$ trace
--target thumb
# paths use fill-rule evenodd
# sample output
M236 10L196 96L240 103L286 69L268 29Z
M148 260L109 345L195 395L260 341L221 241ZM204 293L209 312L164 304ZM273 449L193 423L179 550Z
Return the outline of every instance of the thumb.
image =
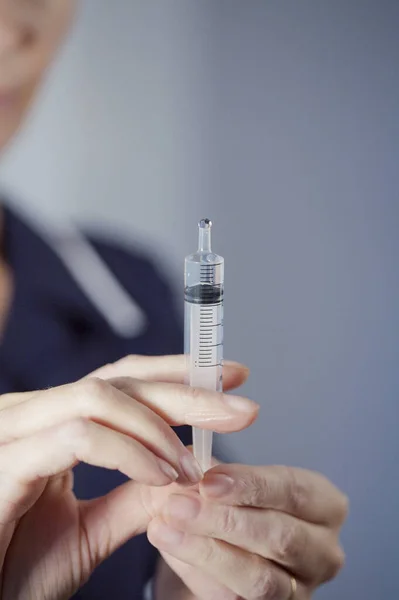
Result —
M90 501L81 501L79 504L82 540L87 544L93 564L92 570L132 537L146 532L150 521L160 513L169 496L174 493L178 493L187 488L176 483L160 487L150 486L129 481L104 496ZM221 462L212 458L212 468ZM197 485L189 489L198 489Z
M159 512L171 493L176 493L182 487L176 484L160 487L147 486L130 480L105 496L89 501L81 501L79 504L82 542L88 545L89 554L92 560L92 570L132 537L144 533L147 529L149 523Z

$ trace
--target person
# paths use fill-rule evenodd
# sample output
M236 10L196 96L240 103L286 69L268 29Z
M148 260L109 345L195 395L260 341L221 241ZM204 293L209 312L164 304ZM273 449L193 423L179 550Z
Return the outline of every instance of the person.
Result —
M58 243L50 233L36 230L32 223L4 207L2 215L0 392L0 537L1 593L3 600L59 600L72 597L83 599L142 599L147 592L157 600L183 599L308 600L319 585L335 576L344 561L339 536L347 511L347 498L322 475L294 468L216 463L204 476L189 449L189 425L228 432L241 430L255 421L259 405L243 397L185 388L180 328L169 289L147 258L75 232ZM3 150L16 133L74 12L73 0L0 0L0 146ZM239 387L249 374L241 364L226 362L223 375L225 392Z

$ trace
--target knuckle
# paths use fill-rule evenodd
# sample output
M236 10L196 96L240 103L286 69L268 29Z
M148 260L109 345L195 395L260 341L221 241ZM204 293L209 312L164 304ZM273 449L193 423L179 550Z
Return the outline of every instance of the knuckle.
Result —
M136 354L129 354L118 361L115 364L122 366L131 367L135 367L142 357Z
M304 530L302 526L293 522L292 523L281 525L274 550L277 561L278 561L284 564L290 564L295 563L304 554L306 538Z
M70 445L74 447L78 446L86 441L89 437L90 424L86 419L82 418L76 418L65 423L60 429L59 434L63 441Z
M107 381L96 377L93 377L78 383L76 391L76 398L78 405L80 414L86 417L97 416L105 411L108 405L108 400L111 387Z
M199 387L193 387L179 386L184 395L184 399L187 400L187 396L194 404L195 407L197 403L203 404L212 401L212 406L216 405L223 404L224 398L223 392L212 392L206 391ZM208 395L212 393L212 396Z
M94 396L102 389L103 380L98 377L90 377L77 382L74 386L74 390L78 399L83 399Z
M217 541L210 539L209 537L203 545L201 555L201 561L203 565L211 564L218 560L219 556L218 548L219 548Z
M219 524L221 531L227 534L237 531L239 523L238 524L237 513L235 507L224 506L222 510L220 517L220 522Z
M335 578L342 569L345 563L345 554L341 546L338 545L332 553L326 569L324 577L323 582L329 581Z
M286 467L286 487L285 494L288 510L293 514L301 513L303 509L309 502L309 490L305 485L301 483L297 475L296 469L292 467Z
M239 481L238 484L241 489L243 497L245 498L245 504L252 506L262 506L264 503L266 498L272 496L272 484L266 479L261 478L256 475L251 473L248 477Z
M253 577L249 599L250 600L277 600L279 597L279 581L276 572L271 568L267 568L263 562L260 562Z
M182 388L184 389L184 393L187 393L189 398L194 404L199 401L203 399L203 390L199 388L195 387L191 387L193 388Z

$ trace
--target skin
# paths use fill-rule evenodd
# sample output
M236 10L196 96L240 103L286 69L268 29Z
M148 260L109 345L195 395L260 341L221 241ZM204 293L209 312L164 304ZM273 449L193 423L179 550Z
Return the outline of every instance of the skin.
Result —
M317 586L335 576L344 562L338 536L347 512L347 498L321 475L294 468L217 464L203 476L190 451L182 445L170 426L188 424L227 433L247 428L256 418L259 405L241 397L190 389L184 386L185 357L128 357L78 382L50 390L0 396L0 579L2 600L61 600L69 598L87 579L98 564L131 537L144 532L165 560L159 562L156 581L156 599L164 600L309 600ZM0 0L0 151L4 149L18 131L74 14L73 0ZM123 472L132 480L102 498L89 502L78 501L72 491L72 468L80 461ZM12 297L12 277L4 259L0 267L0 324L5 321ZM226 363L224 370L224 390L238 388L248 376L248 369L236 363Z
M75 4L74 0L0 0L0 150L4 149L19 128L25 117L34 97L35 93L45 74L63 37L67 30L74 12Z
M204 600L231 600L246 599L289 600L292 593L292 585L289 573L296 576L295 600L309 600L317 587L336 576L343 564L344 555L339 543L339 533L347 512L347 503L340 491L321 475L304 470L273 466L220 465L207 473L197 492L178 490L170 496L161 509L161 514L155 515L148 528L149 539L161 552L166 562L193 593L193 598ZM159 590L159 599L168 597Z
M0 399L0 559L2 600L24 600L39 597L43 600L67 599L86 581L97 565L128 539L147 530L151 519L147 504L151 496L151 506L161 507L171 491L170 484L177 480L180 490L199 482L203 475L192 454L180 441L170 425L190 424L226 432L244 428L254 421L258 406L245 398L208 392L196 392L182 384L185 372L184 356L172 357L131 357L108 366L82 381L50 390L28 393L3 395ZM123 472L132 480L103 498L90 502L78 501L72 491L72 469L79 461ZM246 378L246 369L233 363L225 367L225 384L227 389L234 388Z

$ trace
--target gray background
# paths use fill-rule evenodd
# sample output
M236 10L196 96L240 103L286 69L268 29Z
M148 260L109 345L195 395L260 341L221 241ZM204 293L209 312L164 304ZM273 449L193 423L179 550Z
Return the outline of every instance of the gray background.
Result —
M242 460L258 463L288 463L319 469L331 477L351 496L351 515L344 534L348 565L338 580L315 595L320 600L372 600L398 597L398 462L399 316L398 228L399 140L399 2L394 0L289 0L157 0L126 1L86 0L73 35L43 95L43 101L26 134L14 148L2 170L2 179L32 208L55 220L71 216L112 227L139 243L155 248L175 284L180 283L182 257L196 245L196 220L204 215L214 218L214 248L226 257L226 355L246 362L253 370L245 392L262 403L260 420L250 431L222 440Z

